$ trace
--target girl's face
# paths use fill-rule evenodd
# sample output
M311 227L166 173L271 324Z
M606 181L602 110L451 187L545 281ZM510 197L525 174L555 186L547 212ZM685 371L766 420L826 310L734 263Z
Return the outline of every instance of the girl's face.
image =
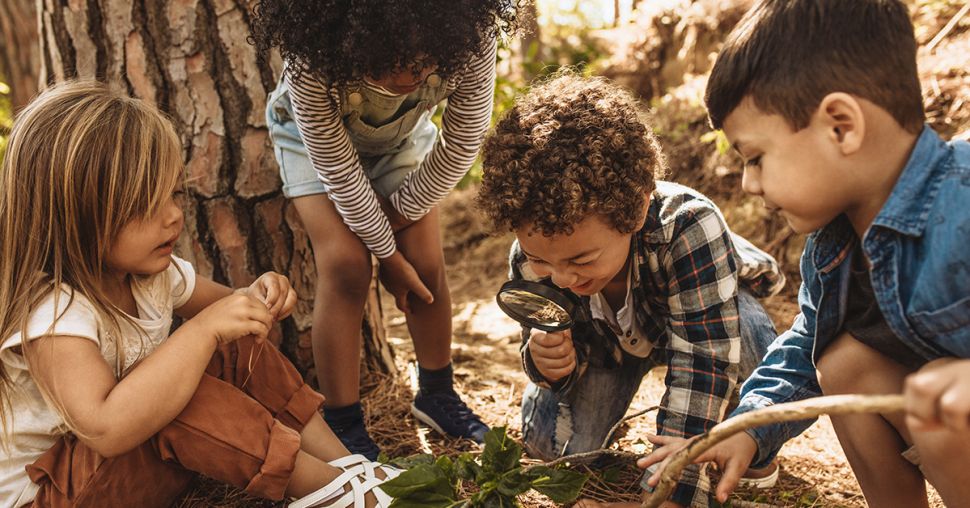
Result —
M134 220L125 225L111 246L106 261L109 269L117 273L145 275L157 274L168 268L175 243L183 227L183 214L171 195L155 214L145 220Z

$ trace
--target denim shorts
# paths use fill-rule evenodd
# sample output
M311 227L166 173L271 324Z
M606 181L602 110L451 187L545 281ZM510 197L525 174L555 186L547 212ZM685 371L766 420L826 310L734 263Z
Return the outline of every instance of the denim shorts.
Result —
M266 119L270 137L273 143L275 157L279 166L283 195L289 198L328 193L328 188L320 178L311 161L294 117L288 91L282 83L269 97L266 110ZM431 122L429 114L417 124L409 136L394 146L389 146L384 154L370 157L358 156L362 166L375 191L386 197L398 189L406 176L419 167L432 149L437 138L437 127Z

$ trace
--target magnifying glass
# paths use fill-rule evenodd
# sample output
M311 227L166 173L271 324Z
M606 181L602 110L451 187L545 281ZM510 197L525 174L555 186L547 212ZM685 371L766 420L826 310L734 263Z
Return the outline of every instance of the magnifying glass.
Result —
M572 327L583 311L582 303L579 297L570 291L556 288L540 282L521 280L511 280L503 284L496 297L497 303L501 310L513 319L528 327L548 332L562 331Z

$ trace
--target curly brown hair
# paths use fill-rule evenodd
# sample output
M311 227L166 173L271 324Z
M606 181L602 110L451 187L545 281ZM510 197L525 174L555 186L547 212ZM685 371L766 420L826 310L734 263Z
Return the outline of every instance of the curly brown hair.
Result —
M474 57L484 55L499 32L512 33L516 24L516 9L522 0L431 0L409 1L367 0L260 0L253 11L251 40L263 55L276 46L288 64L288 71L295 80L308 73L333 85L347 84L367 76L378 78L412 66L420 56L422 61L436 64L439 75L450 76L459 71Z
M571 234L575 225L591 215L600 214L620 233L634 232L641 221L649 195L655 188L655 178L663 175L665 163L658 142L643 120L643 111L630 93L604 78L579 76L574 71L560 72L547 81L536 85L507 112L483 145L483 177L476 203L497 230L516 230L528 226L546 236Z

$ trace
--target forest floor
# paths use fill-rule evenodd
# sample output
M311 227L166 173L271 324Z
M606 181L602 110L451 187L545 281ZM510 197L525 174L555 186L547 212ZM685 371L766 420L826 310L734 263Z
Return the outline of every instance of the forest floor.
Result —
M453 306L454 343L453 354L457 385L471 407L492 426L507 426L511 435L518 438L521 425L519 406L527 380L520 367L518 326L498 310L493 296L506 277L507 254L512 235L489 235L472 203L475 189L454 191L442 204L442 231ZM730 155L715 153L711 142L700 139L708 127L696 97L704 82L689 83L652 105L654 123L668 157L671 179L697 188L719 203L730 226L776 256L790 278L785 292L763 302L780 330L786 330L797 312L795 294L799 281L796 262L804 239L793 234L776 218L766 216L760 205L740 193L740 168ZM787 444L780 453L781 475L778 485L770 490L737 492L729 506L866 507L866 503L827 417L822 417L800 436ZM399 372L395 376L366 379L361 387L370 430L387 456L399 457L417 453L450 454L478 448L472 442L447 439L416 423L409 413L412 388L413 349L404 320L385 293L382 301L388 338L395 351ZM946 137L970 138L970 71L966 62L970 51L970 30L948 36L930 52L925 46L919 58L929 123ZM627 461L593 470L583 467L593 477L582 495L602 500L638 500L640 492L636 467ZM177 506L184 508L219 507L279 507L283 504L256 500L225 486L202 480ZM644 436L655 431L654 414L650 413L623 424L612 447L639 454L647 451ZM656 369L645 378L629 412L656 405L663 394L663 369ZM538 494L520 498L525 507L555 506ZM931 507L943 505L931 488ZM933 19L934 33L948 21Z

